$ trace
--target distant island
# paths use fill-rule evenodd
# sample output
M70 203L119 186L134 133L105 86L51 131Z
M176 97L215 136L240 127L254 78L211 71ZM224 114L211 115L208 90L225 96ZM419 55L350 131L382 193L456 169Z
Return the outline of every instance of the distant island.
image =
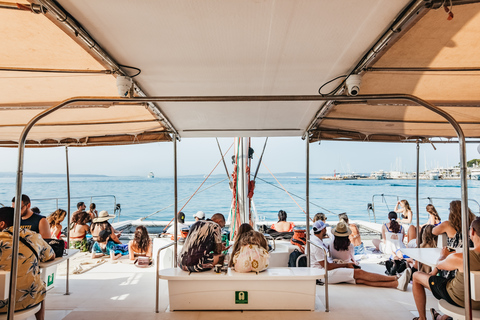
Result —
M44 173L34 173L24 172L23 175L25 177L66 177L66 174L56 174L50 173L52 174ZM86 174L70 174L70 177L109 177L106 175ZM0 178L16 177L16 172L0 172Z

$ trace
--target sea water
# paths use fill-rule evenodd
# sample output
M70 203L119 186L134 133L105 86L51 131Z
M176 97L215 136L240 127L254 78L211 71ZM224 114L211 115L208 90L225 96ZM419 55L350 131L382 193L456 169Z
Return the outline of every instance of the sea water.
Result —
M90 202L96 203L98 211L105 210L112 214L116 203L121 203L120 221L141 218L156 212L148 220L170 220L174 215L174 178L118 177L99 176L99 177L70 177L71 211L75 211L77 202L84 201L88 206ZM415 180L322 180L317 177L310 177L310 216L318 212L324 212L330 221L338 221L337 215L345 211L351 219L373 221L374 217L367 209L368 202L374 204L377 222L385 221L389 211L393 210L398 200L408 199L415 216L416 208L415 195L416 191ZM253 199L260 221L276 221L279 209L287 212L289 221L305 221L306 198L305 176L297 175L279 175L276 180L271 176L259 176L257 180ZM205 212L207 217L217 212L227 215L230 210L232 194L228 186L226 175L215 175L206 180L201 176L186 176L178 178L178 209L185 213L187 222L193 222L193 214L200 210ZM32 205L40 208L42 214L47 215L58 207L66 209L67 186L65 177L25 177L23 183L23 192L32 198ZM434 204L443 221L448 218L448 202L461 197L460 180L420 180L419 201L420 223L425 223L428 217L424 207L430 202ZM15 193L15 178L0 178L0 203L8 206ZM480 215L480 208L476 200L480 201L480 181L468 180L469 206L476 215ZM197 194L190 198L198 188Z

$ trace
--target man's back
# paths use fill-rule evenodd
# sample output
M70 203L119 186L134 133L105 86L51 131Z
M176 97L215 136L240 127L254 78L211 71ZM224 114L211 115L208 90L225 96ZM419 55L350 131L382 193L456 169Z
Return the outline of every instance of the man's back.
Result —
M31 231L27 229L22 229L20 233L20 237L24 238L36 252L35 254L31 249L21 242L19 244L18 266L17 289L15 309L18 310L28 308L41 302L45 296L45 285L40 277L40 273L39 262L47 261L55 257L54 251L42 238L40 234ZM12 235L3 230L0 234L0 270L6 271L10 271L11 267L12 251ZM0 299L0 312L7 312L7 301ZM12 226L9 231L13 230ZM36 256L37 253L39 260Z
M195 272L207 270L213 268L213 256L212 252L218 253L220 252L216 252L216 243L221 243L221 227L216 223L212 221L199 220L190 227L190 230L178 259L178 264L182 269Z

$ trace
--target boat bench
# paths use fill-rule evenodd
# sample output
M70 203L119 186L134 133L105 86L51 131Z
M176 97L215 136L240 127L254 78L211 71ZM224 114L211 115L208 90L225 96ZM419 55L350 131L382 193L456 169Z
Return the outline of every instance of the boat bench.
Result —
M215 273L211 270L206 272L190 273L177 268L164 269L159 271L158 278L168 281L170 311L185 310L315 310L316 290L316 279L324 278L325 274L324 269L312 268L286 268L271 268L259 273L239 273L229 268L227 273Z
M0 271L0 300L5 300L9 298L10 271ZM38 305L34 307L29 309L16 311L14 314L14 320L21 319L26 319L34 315L39 311L41 306ZM7 313L0 313L0 320L7 319Z
M438 304L441 312L450 316L456 320L465 319L465 309L460 307L455 306L451 304L444 300L440 300ZM471 299L475 301L480 301L480 271L470 271L471 295ZM480 320L480 310L472 310L472 319L476 319Z

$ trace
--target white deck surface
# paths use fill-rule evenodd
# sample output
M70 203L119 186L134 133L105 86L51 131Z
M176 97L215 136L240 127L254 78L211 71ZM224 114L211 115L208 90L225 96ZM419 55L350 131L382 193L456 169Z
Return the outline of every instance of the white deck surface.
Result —
M186 311L171 312L168 308L168 299L167 284L166 280L161 280L160 313L154 314L155 300L155 268L138 269L124 257L117 263L106 262L82 274L70 274L70 296L65 296L65 268L63 262L59 267L59 274L55 283L55 287L47 293L46 304L46 319L52 320L63 319L73 320L78 319L113 319L117 320L130 319L206 319L210 320L221 319L290 319L299 317L303 319L411 319L417 315L410 284L406 292L390 289L373 288L361 285L339 284L329 286L330 308L330 313L324 313L324 288L317 285L316 311L306 311ZM386 266L378 265L379 258L375 256L370 259L361 263L363 269L380 273L384 272ZM427 310L432 307L438 308L437 300L427 291ZM71 271L82 260L71 259Z

